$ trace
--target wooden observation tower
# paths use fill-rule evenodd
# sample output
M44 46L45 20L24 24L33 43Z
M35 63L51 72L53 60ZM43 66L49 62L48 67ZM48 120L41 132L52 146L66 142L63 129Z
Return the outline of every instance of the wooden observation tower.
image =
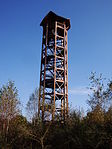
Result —
M63 17L57 15L51 11L45 16L40 25L41 26L43 27L42 47L41 58L40 82L39 94L38 111L38 116L42 118L42 121L49 120L54 120L54 121L58 119L62 121L64 121L66 118L68 114L68 61L67 36L67 32L70 28L70 20Z

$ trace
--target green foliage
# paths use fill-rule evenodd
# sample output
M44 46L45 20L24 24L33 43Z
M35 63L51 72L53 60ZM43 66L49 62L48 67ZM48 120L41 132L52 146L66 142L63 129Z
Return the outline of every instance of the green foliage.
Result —
M80 110L76 110L70 111L69 116L64 124L57 121L53 122L49 121L46 123L42 122L40 118L39 120L37 116L38 92L38 89L31 95L27 104L27 110L31 115L32 121L28 121L25 117L21 115L19 106L20 102L18 98L18 92L15 86L14 87L14 82L11 81L0 89L0 149L111 149L112 147L112 105L111 107L112 99L112 95L111 80L105 83L105 79L103 79L101 74L98 78L94 72L90 78L91 84L90 88L92 92L88 100L88 104L90 108L85 116Z
M0 89L0 117L2 117L4 119L9 119L9 120L14 117L14 116L20 112L19 105L20 103L18 97L18 92L15 86L14 87L14 82L10 81Z
M14 82L10 81L0 89L0 125L1 123L0 128L0 133L1 137L0 142L1 140L1 146L7 148L9 147L8 140L8 136L10 129L10 127L12 119L13 119L20 113L20 109L19 108L20 102L18 98L18 92L15 86L14 87Z

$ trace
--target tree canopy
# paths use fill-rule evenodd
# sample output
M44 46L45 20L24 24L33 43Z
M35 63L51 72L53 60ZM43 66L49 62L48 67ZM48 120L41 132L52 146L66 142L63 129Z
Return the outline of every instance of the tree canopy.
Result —
M54 121L49 121L45 123L40 120L37 116L38 94L38 88L31 95L26 106L27 113L29 113L31 117L31 120L29 120L29 115L26 117L22 115L20 108L20 101L18 97L18 91L15 86L14 82L10 81L0 89L0 148L3 149L61 149L112 149L112 104L111 106L112 100L112 85L111 81L105 81L102 75L98 76L93 72L90 77L90 87L91 93L89 96L87 101L88 105L88 110L84 117L80 110L70 110L69 116L65 122L61 123L58 121L52 122Z

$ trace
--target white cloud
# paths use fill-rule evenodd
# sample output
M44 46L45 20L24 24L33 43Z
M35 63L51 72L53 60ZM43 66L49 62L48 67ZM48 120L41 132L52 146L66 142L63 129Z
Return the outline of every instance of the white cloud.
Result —
M69 90L70 95L71 94L80 95L87 95L91 93L90 89L88 89L85 87L76 87L74 88Z

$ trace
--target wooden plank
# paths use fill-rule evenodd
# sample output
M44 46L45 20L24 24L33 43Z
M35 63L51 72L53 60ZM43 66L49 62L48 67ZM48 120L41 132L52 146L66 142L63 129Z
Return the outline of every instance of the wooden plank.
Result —
M42 71L42 64L43 50L43 43L44 39L43 38L44 34L44 30L43 30L42 43L41 57L41 61L40 74L40 83L39 90L39 94L38 107L38 117L40 117L40 107L41 93L41 85Z
M55 89L56 75L56 43L57 29L57 22L55 22L55 41L54 54L54 96L53 107L52 120L54 120L55 110Z
M64 102L63 100L64 104L63 102L64 106L64 121L66 116L65 113L66 109L66 105L65 101L66 99L65 100L66 96L65 98L66 90L66 85L65 87L66 81L66 54L65 49L66 51L65 46L65 31L66 27L64 23Z
M64 83L63 82L65 81L63 80L57 80L56 78L56 82Z
M56 56L56 58L64 60L64 58L60 56Z
M48 23L46 26L46 37L45 50L45 58L44 71L44 84L43 93L42 106L42 121L44 121L44 110L45 96L45 92L46 78L46 66L47 52L47 44L48 30Z
M58 38L64 39L64 37L57 35Z

